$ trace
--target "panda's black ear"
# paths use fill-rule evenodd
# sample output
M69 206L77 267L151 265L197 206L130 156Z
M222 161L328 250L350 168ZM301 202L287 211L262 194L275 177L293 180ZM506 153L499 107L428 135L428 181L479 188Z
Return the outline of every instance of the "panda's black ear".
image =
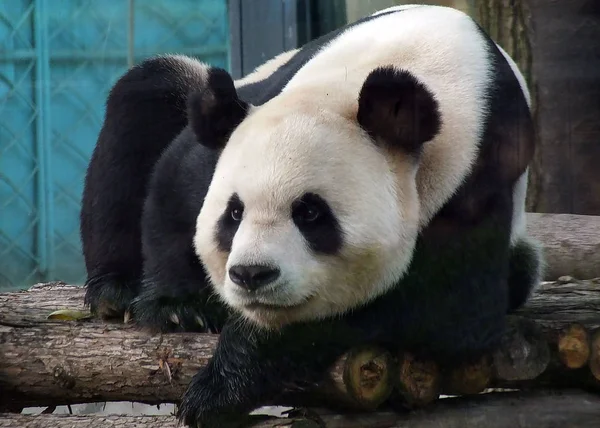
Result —
M378 68L371 72L365 81L359 95L357 121L377 143L393 148L398 148L412 154L418 154L423 144L433 138L441 129L441 119L437 102L432 93L409 72L396 69L390 66Z
M224 147L230 135L246 116L249 105L238 97L232 78L228 72L220 68L209 68L207 82L205 87L190 94L187 100L187 108L189 124L200 144L212 149L220 149Z

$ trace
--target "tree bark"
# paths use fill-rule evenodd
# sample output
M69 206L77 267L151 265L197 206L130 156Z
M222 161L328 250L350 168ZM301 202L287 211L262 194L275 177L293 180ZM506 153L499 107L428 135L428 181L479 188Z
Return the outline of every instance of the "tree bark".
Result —
M522 0L469 0L469 12L473 17L486 31L494 41L504 49L517 64L525 79L531 96L533 116L537 124L537 96L532 64L532 53L527 26L530 25L528 9ZM536 211L540 198L540 193L543 187L541 181L543 167L540 162L540 157L536 154L530 166L526 207L528 211ZM540 143L539 137L535 143L538 148Z
M600 161L600 102L600 57L596 54L600 48L600 10L597 0L548 1L542 0L470 0L472 14L482 26L515 60L525 76L532 95L538 138L535 157L531 169L527 207L529 211L552 213L568 213L590 215L600 215L600 170L597 166Z
M555 392L551 391L522 393L509 392L479 395L472 397L448 398L440 400L426 409L421 409L416 412L396 413L390 412L364 413L348 415L322 413L318 415L322 423L304 417L282 418L274 418L252 425L256 428L316 428L320 427L333 428L442 428L504 428L509 427L532 428L550 428L561 426L576 428L596 428L600 419L600 399L597 395L576 391ZM43 428L50 426L57 428L84 428L93 427L176 428L175 417L165 416L110 416L90 415L84 416L0 414L0 427Z
M600 277L600 216L592 216L561 214L539 214L527 213L527 232L542 243L544 255L546 262L545 280L555 280L564 275L569 275L579 278L589 278Z
M600 48L600 11L597 0L573 0L562 2L539 0L523 0L529 11L528 35L532 52L532 73L535 78L537 102L537 126L540 138L537 154L541 167L540 176L541 189L536 208L537 212L600 215L600 170L598 166L600 159L600 102L600 58L597 54Z
M83 310L83 288L62 284L34 286L30 291L0 294L0 402L12 407L106 401L136 401L150 403L177 402L193 375L208 362L217 342L217 335L184 333L152 336L129 325L105 324L94 321L48 321L47 316L56 309ZM483 384L492 387L514 388L549 385L587 387L597 390L600 384L594 375L596 348L600 343L590 342L590 361L574 371L561 362L557 343L573 323L579 324L593 337L599 336L593 331L600 326L600 279L567 283L546 283L540 286L527 305L512 322L502 348L492 356L493 372ZM385 382L389 381L389 360L376 353L365 359L363 354L358 353L359 366L349 363L355 373L364 374L371 384L373 374L382 368L379 380L383 385L370 391L380 390L387 394ZM363 382L351 382L344 388L339 387L340 379L344 380L346 364L338 364L332 371L330 381L324 383L323 389L348 392ZM477 368L456 368L469 375L458 375L464 380L458 390L467 393L473 389L473 379L481 379ZM381 396L362 391L352 398L353 404L368 404L369 397L379 404ZM451 373L438 379L444 385L453 385L438 393L457 390L457 375ZM401 384L398 389L412 392L416 401L427 394L415 387L403 388ZM483 377L487 368L482 364ZM397 358L402 361L406 357L401 355ZM330 396L335 403L339 398ZM453 377L449 383L445 376ZM377 364L378 370L370 370Z

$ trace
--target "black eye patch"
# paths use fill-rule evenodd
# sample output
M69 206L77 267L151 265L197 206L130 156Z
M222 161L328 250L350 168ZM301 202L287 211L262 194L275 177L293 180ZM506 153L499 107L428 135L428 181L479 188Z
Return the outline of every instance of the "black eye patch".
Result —
M291 210L292 219L308 243L313 252L325 254L336 254L342 247L343 237L340 225L331 208L325 200L315 193L305 193L303 196L292 203Z
M244 210L244 205L237 194L235 192L229 199L227 206L218 221L215 233L215 239L218 245L219 250L230 253L233 240L241 222Z

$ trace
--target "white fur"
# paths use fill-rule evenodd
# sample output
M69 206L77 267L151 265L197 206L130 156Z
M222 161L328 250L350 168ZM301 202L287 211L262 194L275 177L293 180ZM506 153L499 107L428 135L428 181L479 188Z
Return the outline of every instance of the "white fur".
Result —
M261 81L270 75L295 55L299 49L292 50L281 53L259 66L246 76L235 81L235 87L237 88L244 85Z
M446 7L402 7L403 12L384 16L349 29L314 55L286 86L280 95L253 110L233 133L221 156L197 223L194 245L209 274L218 294L229 304L257 323L270 326L342 313L383 293L403 275L410 262L418 230L426 225L464 180L475 160L487 113L484 95L492 79L487 48L473 21L462 12ZM439 104L443 123L439 134L425 146L418 170L410 158L378 149L356 123L358 94L368 74L375 68L391 64L400 69L407 69L433 91ZM344 245L339 255L317 256L310 251L290 217L290 203L306 192L317 192L331 205L344 233ZM230 281L227 271L233 264L265 263L278 265L282 273L280 279L251 296ZM214 239L216 221L226 209L228 199L236 191L245 205L243 220L235 236L230 255L219 251ZM289 307L283 309L250 309L245 305L257 302Z

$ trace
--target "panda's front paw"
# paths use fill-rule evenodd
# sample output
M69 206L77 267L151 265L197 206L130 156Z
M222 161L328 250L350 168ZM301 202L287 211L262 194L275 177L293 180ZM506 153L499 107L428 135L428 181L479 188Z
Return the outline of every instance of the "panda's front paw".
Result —
M237 391L229 386L229 381L213 369L211 363L194 377L184 394L178 409L177 418L187 426L191 428L240 428L246 426L250 420L249 411L240 410L238 405L240 396L236 396Z
M106 274L91 277L86 281L84 303L89 306L92 313L104 320L126 322L130 315L131 303L137 294L140 288L139 281L135 280L127 280L122 278L115 274Z
M219 333L227 316L225 308L217 302L207 302L208 298L198 293L194 295L183 294L174 296L161 294L157 288L149 288L143 290L133 302L133 317L136 324L153 332L169 333L174 332L180 332Z

